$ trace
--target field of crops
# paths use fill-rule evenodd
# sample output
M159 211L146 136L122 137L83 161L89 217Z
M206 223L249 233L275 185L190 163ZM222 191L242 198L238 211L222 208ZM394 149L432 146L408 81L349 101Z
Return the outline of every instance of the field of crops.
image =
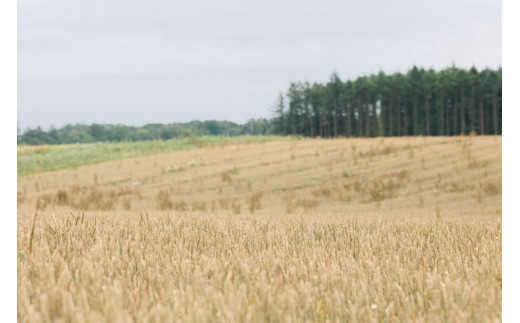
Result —
M231 143L256 143L270 141L288 140L288 137L274 136L249 136L245 135L236 137L220 136L201 136L203 137L192 136L164 141L121 142L115 143L97 143L87 144L26 146L22 145L17 147L17 172L19 176L23 176L36 173L50 171L108 161L166 152L178 151L192 148L209 147L213 147Z
M480 137L436 137L353 139L314 139L224 144L117 160L18 177L18 317L20 321L40 322L61 320L78 322L175 321L294 321L500 321L502 300L502 138L495 136Z

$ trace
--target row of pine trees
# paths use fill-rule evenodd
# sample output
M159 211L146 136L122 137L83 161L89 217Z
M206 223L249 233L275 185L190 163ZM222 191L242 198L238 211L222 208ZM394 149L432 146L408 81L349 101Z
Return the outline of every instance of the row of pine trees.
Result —
M444 136L474 133L479 134L502 134L502 70L500 66L497 70L486 69L479 71L474 67L468 70L458 68L454 66L440 71L414 67L406 73L396 73L388 75L383 72L366 76L359 77L355 80L342 81L337 73L333 73L326 84L303 82L292 83L284 96L282 92L277 101L272 122L272 131L277 134L329 137L348 136L366 137L385 136L438 135Z

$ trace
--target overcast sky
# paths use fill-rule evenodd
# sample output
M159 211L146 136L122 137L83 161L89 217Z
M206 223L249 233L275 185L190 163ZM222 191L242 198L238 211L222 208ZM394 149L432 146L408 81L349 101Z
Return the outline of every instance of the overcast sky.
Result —
M348 1L270 1L183 1L161 0L148 1L116 0L106 1L18 0L18 122L21 129L80 123L118 123L137 125L156 122L165 123L213 119L243 122L252 117L269 117L278 93L287 89L291 81L325 82L334 70L345 80L372 73L406 71L415 64L427 68L443 69L454 63L460 67L497 68L502 62L501 0L442 0L432 1L410 0Z

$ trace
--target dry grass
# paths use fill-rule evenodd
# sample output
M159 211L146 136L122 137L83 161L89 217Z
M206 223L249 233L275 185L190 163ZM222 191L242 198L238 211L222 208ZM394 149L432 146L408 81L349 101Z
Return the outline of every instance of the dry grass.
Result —
M232 145L169 153L27 176L18 178L18 320L31 322L64 321L82 322L173 321L210 322L275 321L312 322L341 321L501 321L501 265L501 137L462 137L458 138L409 138L314 140ZM164 171L187 165L196 162L182 171Z
M457 321L499 319L501 314L501 226L452 222L333 219L325 221L310 221L294 217L281 221L256 220L252 217L234 218L213 218L206 216L174 215L157 215L142 217L125 214L96 215L91 213L78 220L71 216L61 216L56 220L47 213L45 220L37 222L33 240L27 234L31 228L31 219L20 221L18 236L19 250L33 250L19 257L18 318L32 322L61 320L78 322L87 321L175 321L205 322L210 321L358 321Z

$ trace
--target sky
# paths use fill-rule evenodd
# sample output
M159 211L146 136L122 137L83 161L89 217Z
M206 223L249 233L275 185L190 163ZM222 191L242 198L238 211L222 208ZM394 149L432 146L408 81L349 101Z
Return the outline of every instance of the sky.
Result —
M25 0L18 2L17 88L17 119L19 129L61 127L67 124L116 123L138 126L150 123L168 123L195 120L229 120L242 123L250 118L271 117L274 104L280 92L286 91L292 81L326 82L334 71L344 80L382 71L386 73L405 72L414 65L426 68L442 69L454 64L459 67L496 68L502 64L502 6L500 0L445 1L402 0L336 1L279 0L249 1L188 1L154 0L147 1L119 0L103 1Z

